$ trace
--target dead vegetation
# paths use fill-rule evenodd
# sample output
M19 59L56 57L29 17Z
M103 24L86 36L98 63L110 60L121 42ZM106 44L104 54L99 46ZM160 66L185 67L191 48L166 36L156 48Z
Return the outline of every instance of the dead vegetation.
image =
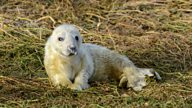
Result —
M132 0L127 1L121 0L77 0L46 0L42 1L36 0L2 0L0 3L0 87L0 107L57 107L61 106L70 107L115 107L149 107L192 107L192 75L190 71L192 68L192 1L188 0L142 0L138 1ZM81 31L84 41L102 45L125 54L140 67L151 67L158 71L163 77L163 82L159 83L153 80L148 82L150 83L143 92L136 93L131 90L127 90L118 88L116 82L107 83L94 83L90 89L80 92L74 92L66 89L60 90L56 90L48 83L43 64L44 44L54 27L62 23L71 23L77 25Z

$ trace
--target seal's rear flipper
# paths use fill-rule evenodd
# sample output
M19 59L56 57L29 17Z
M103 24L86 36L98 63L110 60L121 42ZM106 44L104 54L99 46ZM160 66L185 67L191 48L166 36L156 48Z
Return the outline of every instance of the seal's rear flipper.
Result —
M143 73L145 75L150 77L153 76L158 80L162 80L162 79L159 74L158 72L154 71L154 69L144 68L139 68L139 71Z

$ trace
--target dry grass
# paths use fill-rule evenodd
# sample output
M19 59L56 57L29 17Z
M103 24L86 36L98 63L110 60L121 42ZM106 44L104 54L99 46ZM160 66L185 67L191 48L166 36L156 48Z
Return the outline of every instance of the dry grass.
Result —
M102 2L98 0L47 0L42 1L36 0L1 0L0 5L0 93L0 107L57 107L61 106L70 107L179 107L192 107L192 75L190 70L192 70L192 1L188 0L142 0L138 1L130 0L126 2L122 0L103 0ZM149 85L143 91L138 93L120 88L117 88L117 82L113 82L109 83L105 82L92 84L93 88L80 92L74 92L64 88L63 90L55 90L49 83L44 69L43 62L44 44L54 27L63 23L71 23L77 25L81 31L84 41L102 45L126 55L140 67L151 67L157 70L163 77L163 81L159 83L153 80L149 80Z

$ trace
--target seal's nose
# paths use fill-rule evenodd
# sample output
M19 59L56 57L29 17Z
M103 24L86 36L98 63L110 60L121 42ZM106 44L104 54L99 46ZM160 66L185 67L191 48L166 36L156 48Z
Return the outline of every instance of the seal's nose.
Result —
M74 46L70 46L69 49L75 52L76 51L76 47Z
M69 47L68 45L68 50L69 50L71 54L76 54L77 49L76 48L74 45L70 45Z

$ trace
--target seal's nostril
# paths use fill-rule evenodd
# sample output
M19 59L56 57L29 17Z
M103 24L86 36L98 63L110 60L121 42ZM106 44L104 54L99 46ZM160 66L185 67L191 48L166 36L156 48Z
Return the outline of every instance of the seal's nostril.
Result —
M76 51L76 47L71 47L69 48L73 51Z
M68 47L69 50L73 52L77 52L75 51L77 50L75 46L72 45Z

